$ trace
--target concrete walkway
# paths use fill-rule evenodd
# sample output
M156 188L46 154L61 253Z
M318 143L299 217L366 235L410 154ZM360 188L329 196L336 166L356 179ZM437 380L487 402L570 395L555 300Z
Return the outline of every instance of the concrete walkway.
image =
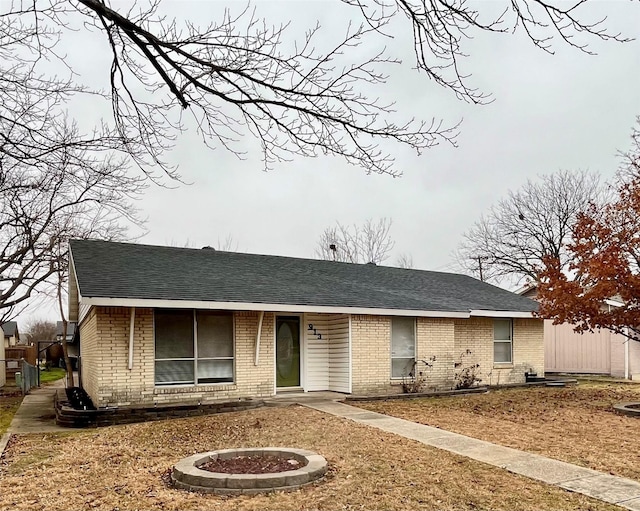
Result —
M68 432L69 428L64 428L56 425L55 421L54 396L58 389L65 387L64 378L45 386L33 389L25 396L12 421L7 431L8 434L23 433L39 433Z
M441 449L501 468L517 474L550 484L631 510L640 511L640 483L632 480L614 476L538 455L517 450L432 427L368 411L334 401L310 400L299 400L300 404L319 411L347 419L405 437Z
M12 434L21 433L43 433L68 432L69 429L58 426L55 422L54 396L58 389L65 387L65 377L46 386L32 389L24 398L13 418L6 433L0 437L0 458L2 456L9 440Z

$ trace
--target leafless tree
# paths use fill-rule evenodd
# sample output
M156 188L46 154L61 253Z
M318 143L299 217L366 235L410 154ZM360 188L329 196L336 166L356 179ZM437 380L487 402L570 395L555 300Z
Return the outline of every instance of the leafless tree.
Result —
M216 250L227 251L238 251L239 247L239 243L230 233L223 239L218 238L216 246Z
M55 295L62 292L68 273L67 241L72 238L118 239L123 237L127 224L143 224L132 202L144 191L146 181L140 177L131 177L126 159L118 155L115 140L107 133L95 132L88 137L82 134L75 123L55 115L59 98L55 92L39 91L34 94L15 98L11 108L20 114L20 121L0 115L0 316L10 317L37 292L46 292ZM6 76L0 76L0 82L8 80ZM66 320L61 309L62 319Z
M24 333L26 339L28 343L36 343L39 341L54 341L56 337L56 322L40 319L33 319L26 325L26 329Z
M568 260L565 248L571 234L571 228L575 221L577 213L584 210L591 203L601 203L606 194L606 189L600 186L599 175L584 171L561 171L554 174L544 175L536 182L530 180L517 192L509 192L508 196L497 203L466 232L456 254L459 264L469 273L479 276L482 280L499 281L507 276L518 281L525 279L536 281L538 273L542 268L542 258L546 256L557 257L563 267L567 266Z
M401 253L398 257L396 261L396 266L400 268L411 269L415 268L414 267L413 259L411 255L406 253Z
M380 264L389 258L390 253L395 244L390 235L392 220L385 218L375 221L368 219L361 225L346 226L337 222L335 226L326 228L321 235L316 246L316 256L320 259L356 263L365 263L372 262L376 264Z
M140 226L142 222L137 216L137 212L131 203L126 202L118 203L117 208L112 204L106 202L97 206L90 204L85 206L84 215L78 219L77 214L73 213L74 219L68 224L66 229L56 243L52 245L49 252L50 256L50 273L41 291L55 298L62 324L61 335L61 342L67 375L67 386L74 387L73 367L70 360L67 342L68 325L67 306L70 261L68 247L68 240L73 239L99 239L111 241L119 241L131 239L127 234L127 225L122 219L112 214L125 214L129 223Z
M41 109L48 107L36 98L54 96L66 102L90 93L97 105L101 99L111 103L114 122L101 124L92 142L123 151L151 176L160 168L175 177L175 169L167 164L164 155L187 124L188 111L206 145L225 147L243 156L242 134L251 133L261 144L265 169L294 155L334 154L368 171L399 175L392 154L378 144L383 139L411 147L419 152L441 142L454 142L457 127L427 118L394 121L393 105L364 94L364 88L385 83L384 70L400 59L386 51L374 51L354 62L352 55L366 55L366 48L381 48L380 38L393 36L391 26L413 30L417 68L437 84L453 91L459 98L478 103L487 97L469 84L462 65L464 40L484 31L508 34L520 29L542 50L552 52L553 37L587 53L589 39L627 41L625 37L605 31L603 20L589 21L584 0L504 0L504 10L494 17L481 2L477 8L463 0L426 2L405 0L342 0L361 20L337 38L317 25L310 28L302 40L290 45L286 24L272 26L249 8L235 15L228 10L220 20L199 28L197 23L166 18L159 10L159 0L114 6L106 0L43 0L6 2L0 15L0 87L10 103L0 111L3 122L18 123L38 135L40 126L14 113L10 104L29 95ZM105 37L112 59L104 95L78 84L60 43L78 30L94 30ZM60 141L52 132L46 140L54 146ZM51 62L57 68L55 77L50 74ZM68 52L78 51L70 44Z
M58 272L60 262L54 252L55 247L65 243L69 238L91 236L112 238L122 231L120 225L123 219L139 223L136 212L130 201L142 191L144 183L141 179L129 177L122 162L91 153L81 145L68 144L56 149L38 147L38 141L24 133L24 142L30 149L18 150L17 155L0 144L0 313L7 313L26 300L41 286ZM73 140L73 127L69 126L66 136Z

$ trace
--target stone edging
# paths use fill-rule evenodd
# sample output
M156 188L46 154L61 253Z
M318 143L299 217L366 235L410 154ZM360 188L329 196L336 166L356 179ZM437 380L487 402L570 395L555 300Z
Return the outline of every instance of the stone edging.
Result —
M236 400L197 404L192 403L149 406L126 406L115 408L100 408L96 410L76 410L68 405L64 389L59 389L55 396L54 403L56 415L56 424L63 427L76 428L96 427L143 422L171 418L181 418L231 412L239 412L262 407L264 403L261 399L244 398Z
M480 393L484 393L488 392L488 386L480 386L467 389L450 390L426 392L414 393L406 393L382 395L358 396L346 396L344 400L347 403L351 402L366 401L391 400L394 399L409 399L429 397L444 397L458 395Z
M196 454L180 461L172 468L171 479L175 487L192 491L230 495L268 493L278 491L291 491L312 483L324 476L327 470L327 462L325 458L311 451L299 449L281 448L228 449ZM249 456L266 455L270 456L291 457L306 465L298 469L282 472L263 474L232 474L211 472L198 468L203 464L216 459L227 459L242 455Z
M613 405L614 411L619 414L629 416L640 417L640 402L624 402Z

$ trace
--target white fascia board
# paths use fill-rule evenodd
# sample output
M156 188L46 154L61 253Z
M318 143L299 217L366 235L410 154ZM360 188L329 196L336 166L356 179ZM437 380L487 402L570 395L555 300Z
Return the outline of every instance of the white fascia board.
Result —
M304 313L333 313L379 315L442 318L469 318L469 312L428 311L353 307L276 304L232 302L194 301L180 300L152 299L113 298L101 297L88 297L83 299L83 304L97 306L152 308L177 308L252 311Z
M503 318L535 318L534 314L531 312L503 311L484 310L470 310L470 317L480 317Z

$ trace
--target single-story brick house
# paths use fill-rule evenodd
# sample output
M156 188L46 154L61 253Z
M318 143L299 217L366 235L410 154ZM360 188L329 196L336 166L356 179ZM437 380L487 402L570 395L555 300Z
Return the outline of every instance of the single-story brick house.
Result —
M268 397L285 390L312 391L327 390L354 394L398 392L402 380L416 360L436 357L428 376L429 387L451 388L460 355L471 352L463 363L477 363L484 382L496 384L525 382L525 372L544 373L543 322L532 315L537 306L534 301L463 275L360 264L217 251L210 248L194 249L74 239L70 244L69 319L79 324L82 385L98 407L211 401L247 397Z

